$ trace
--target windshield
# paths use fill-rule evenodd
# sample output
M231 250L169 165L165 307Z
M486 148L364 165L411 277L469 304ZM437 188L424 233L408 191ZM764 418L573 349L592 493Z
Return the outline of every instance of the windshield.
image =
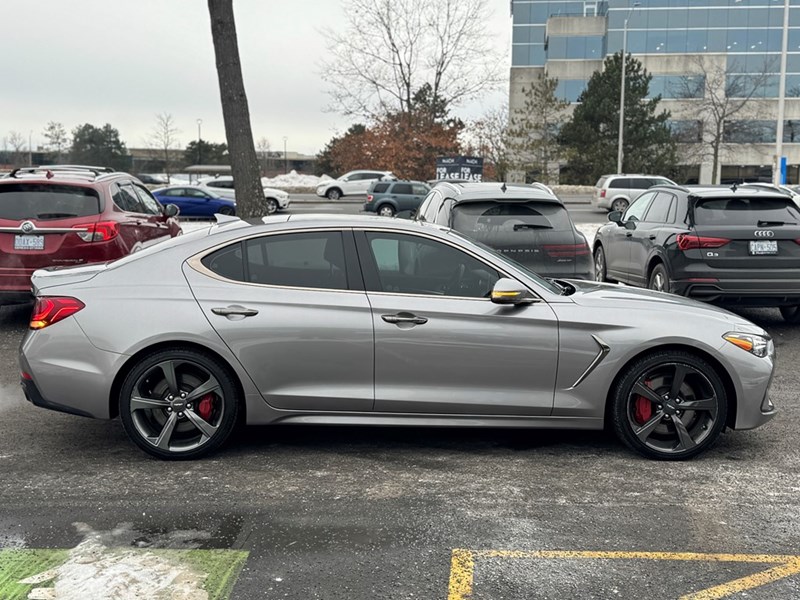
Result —
M483 243L469 238L454 230L448 232L469 245L473 245L490 254L495 259L504 265L521 272L526 276L550 292L556 295L561 295L563 289L517 262L507 258Z

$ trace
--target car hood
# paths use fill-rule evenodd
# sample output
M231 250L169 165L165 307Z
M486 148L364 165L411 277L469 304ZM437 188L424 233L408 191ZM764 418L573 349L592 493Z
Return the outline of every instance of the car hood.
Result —
M277 188L267 187L263 187L263 192L266 194L273 194L278 196L287 195L289 194L284 190L279 189Z
M764 330L742 317L716 306L672 294L614 284L577 280L567 280L577 290L568 297L576 304L601 311L608 308L624 311L637 311L642 310L651 311L659 320L668 319L678 319L685 320L695 318L706 322L712 320L722 323L736 331L755 333L766 335Z

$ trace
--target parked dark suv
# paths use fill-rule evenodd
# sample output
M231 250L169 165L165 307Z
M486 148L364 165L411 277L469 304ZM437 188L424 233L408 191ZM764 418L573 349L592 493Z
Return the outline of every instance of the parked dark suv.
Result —
M415 213L425 197L430 190L430 186L426 183L418 181L375 181L370 186L367 193L366 201L362 208L366 212L375 212L380 215L390 217L405 211Z
M620 281L628 284L682 295L718 304L779 307L786 321L800 324L800 210L789 196L779 192L757 187L701 187L657 186L640 195L623 214L615 211L609 214L610 222L598 230L594 244L595 277L600 281Z
M576 228L561 200L542 186L494 183L458 183L444 182L436 185L425 199L416 216L416 220L444 225L490 247L545 277L560 278L593 279L591 253L585 237Z
M0 179L0 305L30 300L31 276L34 270L54 266L70 266L113 260L182 233L176 218L179 209L173 205L162 206L138 179L130 175L99 167L67 166L17 168L6 178Z

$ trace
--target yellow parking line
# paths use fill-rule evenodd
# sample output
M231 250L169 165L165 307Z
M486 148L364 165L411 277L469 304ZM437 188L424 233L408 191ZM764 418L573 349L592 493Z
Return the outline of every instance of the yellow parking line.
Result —
M576 559L678 561L727 562L771 564L778 565L769 569L681 597L679 600L717 600L739 592L755 588L800 573L800 556L789 555L703 553L677 552L597 551L543 551L486 550L474 551L463 549L452 550L448 600L467 600L472 596L475 561L480 558L535 559Z

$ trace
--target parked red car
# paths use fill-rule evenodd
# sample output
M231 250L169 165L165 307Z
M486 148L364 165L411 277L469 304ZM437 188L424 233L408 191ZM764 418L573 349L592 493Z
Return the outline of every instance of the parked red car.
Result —
M136 178L128 174L97 167L68 166L17 168L0 181L0 305L30 300L30 279L34 270L46 267L69 266L113 260L181 233L180 225L175 218L179 211L175 205L162 206Z

